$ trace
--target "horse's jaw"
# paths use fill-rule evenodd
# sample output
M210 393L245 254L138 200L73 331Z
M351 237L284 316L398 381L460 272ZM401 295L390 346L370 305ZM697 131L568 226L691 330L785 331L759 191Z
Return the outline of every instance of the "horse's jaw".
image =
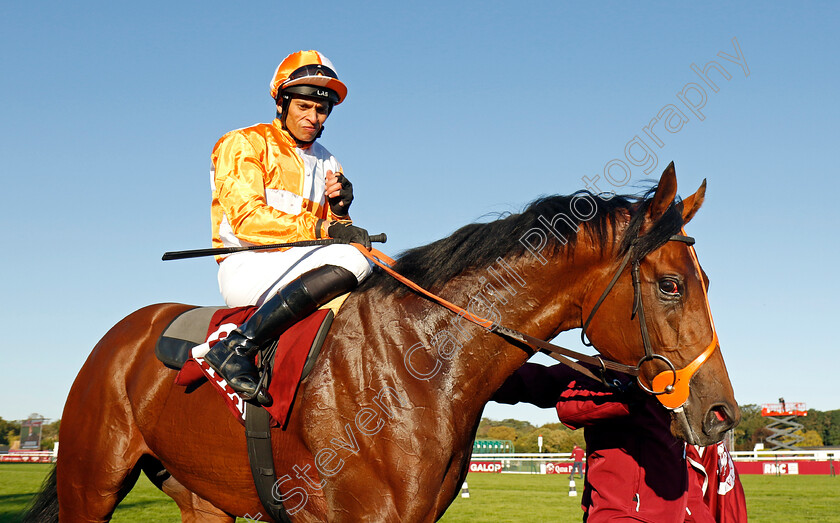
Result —
M693 415L691 402L690 400L682 406L671 410L671 431L674 436L685 441L689 444L701 446L707 446L718 443L724 438L727 431L736 426L740 420L740 410L735 406L735 412L730 413L727 405L716 405L704 412L702 416ZM693 424L691 420L696 420Z
M707 439L700 437L689 422L685 410L685 405L671 411L671 417L672 421L671 430L674 436L685 441L686 443L696 445L702 445L701 440Z

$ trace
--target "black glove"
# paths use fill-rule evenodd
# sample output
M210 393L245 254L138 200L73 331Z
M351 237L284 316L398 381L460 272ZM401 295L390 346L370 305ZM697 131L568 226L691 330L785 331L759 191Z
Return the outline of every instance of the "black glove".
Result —
M339 222L333 222L328 229L328 233L331 238L362 244L366 249L371 250L371 243L368 231L362 228Z
M340 195L328 199L331 211L337 216L347 216L349 213L349 208L354 198L353 194L352 183L342 174L337 175L337 181L341 184Z

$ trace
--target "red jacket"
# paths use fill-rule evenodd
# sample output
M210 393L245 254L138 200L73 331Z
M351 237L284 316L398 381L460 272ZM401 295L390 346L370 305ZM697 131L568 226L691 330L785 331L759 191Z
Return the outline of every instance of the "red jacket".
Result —
M640 394L617 392L562 365L548 367L526 363L497 392L493 400L504 403L528 402L544 408L554 406L561 421L572 429L583 428L586 442L587 468L582 504L587 523L622 520L656 523L682 523L688 515L689 500L693 499L692 521L714 523L712 515L702 502L702 491L696 482L689 482L684 443L670 433L670 415L653 397Z
M684 521L688 486L688 479L684 456L684 444L670 434L670 416L654 399L640 398L637 403L617 392L605 390L603 386L580 376L569 383L556 405L559 419L572 429L583 427L587 454L587 473L582 500L587 522L612 521L619 518L655 523L680 522Z
M702 504L708 508L717 523L738 523L747 521L747 515L744 491L730 454L723 442L706 447L687 445L687 456L689 475L692 481L699 489ZM685 521L696 521L689 516ZM689 508L695 506L690 503Z

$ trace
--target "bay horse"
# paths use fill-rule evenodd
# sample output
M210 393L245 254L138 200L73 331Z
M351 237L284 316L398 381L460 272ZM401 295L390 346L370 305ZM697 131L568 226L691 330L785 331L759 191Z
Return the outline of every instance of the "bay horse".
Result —
M293 521L435 521L455 498L467 473L473 440L484 406L499 387L532 353L489 330L469 323L377 271L346 300L334 322L316 366L301 385L286 429L272 429L274 460L280 478L275 486ZM719 441L740 417L707 304L706 279L690 244L671 240L695 214L704 200L705 182L695 194L679 200L673 162L664 172L657 186L642 197L582 193L538 199L524 211L487 223L466 225L445 239L406 252L396 261L396 270L426 288L474 313L547 341L566 329L580 328L616 271L618 278L588 326L587 335L601 355L632 366L641 360L643 346L630 271L618 270L622 256L632 248L640 264L640 295L650 345L658 356L640 368L640 380L648 384L672 362L674 370L693 367L687 401L673 412L672 433L690 443L706 445ZM69 392L61 423L59 461L41 496L59 510L62 523L106 521L143 471L180 505L183 521L233 522L236 516L257 519L262 511L249 468L244 430L209 385L187 392L172 383L176 372L163 366L154 355L155 340L174 317L191 306L160 303L137 311L115 325L94 348Z

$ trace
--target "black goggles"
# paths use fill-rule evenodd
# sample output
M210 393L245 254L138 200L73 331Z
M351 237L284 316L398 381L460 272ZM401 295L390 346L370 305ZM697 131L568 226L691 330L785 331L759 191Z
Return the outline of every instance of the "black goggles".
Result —
M305 77L316 76L325 76L338 79L337 73L325 65L319 64L308 64L297 69L290 74L287 81L291 81Z
M294 95L298 95L306 97L322 99L334 104L339 102L339 97L337 93L331 89L324 87L305 85L297 85L285 88L280 92L278 96L289 99Z

